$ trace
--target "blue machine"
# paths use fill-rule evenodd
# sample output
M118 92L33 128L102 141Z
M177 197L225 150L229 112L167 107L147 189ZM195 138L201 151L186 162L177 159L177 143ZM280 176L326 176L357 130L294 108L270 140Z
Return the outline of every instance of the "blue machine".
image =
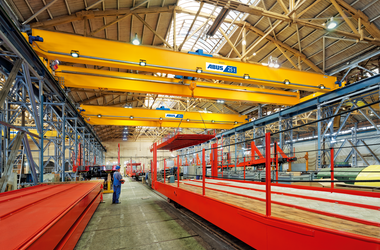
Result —
M170 108L165 108L165 106L161 106L155 109L158 110L163 110L170 111Z
M28 39L30 44L32 44L34 41L43 42L43 38L39 36L35 36L29 35Z
M189 51L188 54L192 54L197 55L208 57L214 57L210 54L206 54L202 52L204 51L201 49L196 50L195 52ZM194 80L195 80L195 77L181 76L177 75L176 74L174 78L177 79Z

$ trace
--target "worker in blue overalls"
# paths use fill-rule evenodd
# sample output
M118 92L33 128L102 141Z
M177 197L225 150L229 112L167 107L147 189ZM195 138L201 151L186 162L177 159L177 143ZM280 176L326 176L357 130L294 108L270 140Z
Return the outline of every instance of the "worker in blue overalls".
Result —
M120 172L120 166L116 166L116 171L114 172L113 179L113 197L112 204L120 204L119 199L119 198L121 191L121 184L126 180L122 179L122 176Z

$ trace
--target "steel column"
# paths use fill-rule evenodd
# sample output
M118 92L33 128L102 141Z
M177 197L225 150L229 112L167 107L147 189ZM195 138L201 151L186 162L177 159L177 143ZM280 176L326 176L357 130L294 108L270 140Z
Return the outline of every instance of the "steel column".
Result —
M334 186L334 149L333 146L330 150L331 167L331 187L332 191L330 192L333 192Z
M270 134L268 131L265 136L265 154L266 162L265 166L266 170L266 216L271 216L271 147L270 138Z
M202 151L202 164L203 168L202 173L202 194L205 195L205 186L206 168L205 153L205 148L203 148Z

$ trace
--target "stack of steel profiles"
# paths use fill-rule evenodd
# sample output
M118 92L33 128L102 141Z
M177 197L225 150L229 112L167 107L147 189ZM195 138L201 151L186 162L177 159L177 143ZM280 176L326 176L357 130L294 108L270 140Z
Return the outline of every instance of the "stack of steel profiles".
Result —
M44 184L32 187L8 192L0 194L0 243L1 249L73 249L102 198L102 182L96 181L92 182L79 182L56 184Z

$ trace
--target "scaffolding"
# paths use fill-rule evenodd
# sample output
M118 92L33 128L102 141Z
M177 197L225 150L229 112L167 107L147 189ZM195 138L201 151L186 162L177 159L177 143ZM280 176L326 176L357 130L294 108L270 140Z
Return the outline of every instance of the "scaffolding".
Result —
M7 15L3 9L0 9L0 38L3 49L0 55L1 62L0 73L2 77L0 84L0 171L2 178L0 184L6 183L13 169L19 165L19 159L23 159L24 149L29 167L32 174L32 182L27 184L33 185L44 182L43 175L48 164L52 162L54 166L50 171L60 175L62 181L75 179L77 165L87 165L104 164L104 158L105 148L91 126L83 119L75 104L68 98L68 91L53 77L54 72L49 69L50 62L42 62ZM3 185L1 191L6 190Z

